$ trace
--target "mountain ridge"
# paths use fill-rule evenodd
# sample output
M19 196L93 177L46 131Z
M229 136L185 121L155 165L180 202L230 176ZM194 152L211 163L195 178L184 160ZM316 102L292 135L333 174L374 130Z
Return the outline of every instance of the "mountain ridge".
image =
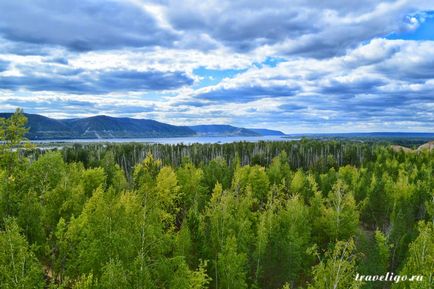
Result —
M262 134L253 130L229 125L208 125L186 126L177 126L149 119L139 119L124 117L113 117L105 115L99 115L82 118L56 119L37 114L32 114L24 113L28 120L27 127L30 127L26 137L31 140L81 139L131 138L146 138L169 137L217 136L262 136L268 134ZM0 113L0 117L5 118L11 117L12 113ZM262 129L264 132L270 130Z
M215 124L213 125L201 125L189 126L189 128L196 132L197 136L219 136L223 135L228 136L260 136L262 135L251 130L244 128L235 127L230 125Z
M285 134L283 132L276 130L267 129L257 128L246 128L249 130L257 133L261 135L268 136L284 136Z

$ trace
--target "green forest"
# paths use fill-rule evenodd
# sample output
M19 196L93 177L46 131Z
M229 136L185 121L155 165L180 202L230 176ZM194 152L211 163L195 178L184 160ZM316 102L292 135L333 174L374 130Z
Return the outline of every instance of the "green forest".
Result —
M299 141L190 145L128 144L89 144L50 149L40 149L25 141L26 119L20 110L0 123L0 288L72 288L77 289L98 288L142 288L285 289L434 288L434 191L433 180L434 150L407 151L391 149L390 145L375 142L303 140ZM423 276L421 280L410 282L356 280L357 275L385 275L389 273L404 276Z

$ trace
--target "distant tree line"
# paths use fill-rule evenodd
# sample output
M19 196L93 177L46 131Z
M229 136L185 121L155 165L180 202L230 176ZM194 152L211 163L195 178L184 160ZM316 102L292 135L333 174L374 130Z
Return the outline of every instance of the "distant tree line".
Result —
M337 168L344 165L360 166L365 162L375 158L375 150L383 146L347 141L325 141L303 139L299 141L268 142L262 141L254 143L250 142L239 142L224 144L193 144L189 145L181 144L172 145L168 144L149 144L137 143L115 144L76 144L62 148L62 153L66 162L81 162L87 167L97 167L107 154L112 155L117 164L126 172L128 176L132 173L135 165L143 161L149 153L155 158L161 160L164 165L170 165L174 167L180 166L184 158L188 158L196 166L206 165L216 159L222 159L229 167L237 163L241 165L257 165L266 166L270 165L273 159L281 153L286 153L288 163L292 169L316 170L322 172L328 171L332 167Z

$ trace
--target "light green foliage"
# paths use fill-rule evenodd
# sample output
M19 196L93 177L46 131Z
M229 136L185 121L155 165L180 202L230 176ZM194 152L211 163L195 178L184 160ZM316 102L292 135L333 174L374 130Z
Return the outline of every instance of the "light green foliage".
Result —
M307 202L311 199L315 192L318 191L318 185L313 175L311 174L307 175L301 170L297 170L297 171L291 181L290 186L290 191L292 194L299 195Z
M107 187L113 187L115 191L119 192L125 189L127 189L128 185L127 181L125 177L124 173L120 167L116 162L114 158L114 156L112 152L108 152L104 157L101 163L102 167L104 170L104 175L106 176L106 180L105 180Z
M47 191L41 197L41 202L44 208L44 223L48 235L53 231L61 217L68 220L74 215L77 216L81 211L87 199L84 190L83 179L82 174L83 176L84 169L82 165L73 163L67 165L61 164L61 170L65 170L63 174L58 176L60 178L54 188Z
M338 173L338 178L344 182L347 186L353 188L357 188L358 182L359 178L360 180L360 175L359 171L355 167L347 165L348 166L341 167L339 168Z
M177 233L175 237L175 246L176 254L180 256L185 256L189 264L193 264L195 260L191 260L193 259L194 254L192 246L193 246L191 237L191 233L187 224L188 223L184 223L181 228Z
M60 214L60 216L68 220L73 216L78 216L81 212L85 203L88 199L88 195L86 195L85 186L86 178L83 176L86 172L81 164L77 163L73 163L66 166L66 173L63 177L58 185L47 198L47 207L49 207L53 214L57 210ZM59 217L53 219L54 223L58 221Z
M69 274L75 275L79 273L99 273L102 267L111 259L116 258L125 262L135 255L140 243L140 223L137 222L137 217L142 215L139 197L131 193L119 195L114 195L113 192L103 192L101 188L95 191L93 195L86 204L81 215L77 218L72 220L67 232L67 237L72 246L68 256L70 259L69 265L67 269Z
M319 175L319 180L320 188L319 186L320 191L324 193L326 196L329 191L330 191L337 180L337 175L336 171L333 167L331 168L330 168L328 172Z
M204 216L202 220L202 230L205 237L204 247L203 249L206 253L207 259L211 260L210 272L210 276L213 276L213 283L216 288L227 288L219 286L221 278L226 278L225 280L232 278L235 273L231 271L222 271L223 260L228 260L227 254L240 254L240 259L245 258L244 254L250 251L254 243L253 220L254 216L251 210L253 203L252 193L248 189L244 198L238 198L233 191L223 191L222 187L218 182L213 191L211 199ZM233 241L236 240L236 248L234 248ZM221 277L220 274L227 274L226 277ZM227 264L228 270L232 264ZM223 254L223 250L230 250ZM238 263L233 266L241 266Z
M7 219L5 222L5 230L0 232L0 284L2 289L16 289L20 288L24 289L31 288L43 288L44 286L42 269L35 256L30 249L26 240L20 233L19 227L14 219Z
M409 242L416 236L416 226L415 228L416 220L415 207L413 204L416 185L411 183L406 171L400 170L395 173L397 178L396 182L390 181L385 185L385 193L390 196L392 206L390 218L390 239L392 244L394 244L394 258L404 259L406 254L407 249ZM391 261L395 264L395 259Z
M257 200L261 201L265 201L268 192L269 186L269 180L264 168L259 166L244 166L236 169L233 180L232 185L233 190L240 193L245 192L249 185L253 195Z
M329 193L327 198L323 200L319 196L315 197L324 203L319 204L320 213L314 222L316 233L320 240L331 242L338 240L346 239L353 236L356 232L359 220L359 215L354 198L348 186L344 184L341 180L338 180ZM318 201L316 201L316 202L318 206Z
M98 287L102 289L123 288L128 288L128 283L127 279L126 272L121 262L113 260L111 260L103 267L101 279Z
M69 245L66 234L68 228L65 221L62 217L58 223L55 230L54 235L54 244L55 252L52 252L52 256L55 257L52 261L52 266L54 274L53 279L57 280L62 283L65 272L66 262L68 251L68 247ZM88 280L92 281L92 276L82 276L78 279L85 278L78 283L83 283L82 287L83 285L88 283Z
M94 285L93 275L91 274L87 275L83 275L79 277L72 287L74 289L93 289L97 287L97 286Z
M306 255L306 251L309 245L311 230L308 210L297 195L288 200L276 199L273 204L269 204L267 211L261 217L258 245L258 269L261 276L261 287L264 288L268 286L272 288L280 288L286 281L295 284L298 278L303 272L305 267L309 265L309 256Z
M267 168L267 173L271 184L283 184L287 187L289 187L289 183L291 179L292 173L289 166L287 153L283 150L279 155L274 158L273 159L268 169Z
M82 176L83 180L84 191L87 196L91 196L94 190L101 186L101 187L105 187L106 183L106 177L105 172L103 168L96 168L92 169L88 169L84 171Z
M208 165L204 167L204 181L209 190L212 190L215 186L217 182L221 184L224 189L229 188L231 181L231 172L226 162L223 158L219 157L210 161Z
M62 157L59 152L48 152L42 156L36 161L32 163L28 170L27 182L28 186L40 196L41 196L42 202L44 202L46 198L45 194L49 191L54 189L59 183L62 177L65 173L65 165Z
M236 237L232 236L227 238L221 252L218 255L217 267L219 274L218 280L216 280L216 288L238 289L242 289L247 288L246 277L246 268L247 256L243 253L239 253L237 249L237 242Z
M421 282L412 282L400 284L396 284L393 288L430 289L434 287L434 224L431 222L428 223L420 222L418 227L419 233L418 237L410 244L407 258L401 274L409 276L418 275L424 276Z
M176 216L179 211L179 207L178 205L182 197L175 172L171 167L166 166L161 169L157 177L156 182L156 197L160 211L160 217L162 222L166 223L169 228L173 227L175 224Z
M314 266L313 271L314 277L312 282L308 288L311 289L354 289L361 288L363 282L355 280L356 272L356 264L355 247L353 239L348 241L338 241L335 245L333 250L328 251L318 265Z
M387 238L386 237L382 232L377 230L376 232L375 230L375 243L374 252L376 256L378 259L373 262L377 267L378 269L374 272L379 272L386 273L388 268L389 261L390 255L390 246L387 242Z
M192 289L203 289L208 288L208 285L212 279L208 276L206 271L208 262L206 261L201 261L197 270L192 272L191 274L190 287Z
M290 191L294 194L296 194L305 195L303 194L306 189L307 185L307 181L305 176L302 170L297 170L290 184Z
M8 192L7 180L8 178L5 171L4 170L0 168L0 219L2 220L10 213L10 209L12 201L11 198L9 190Z
M25 134L29 130L25 126L27 123L27 119L24 115L22 109L16 109L15 113L10 117L6 119L0 118L0 141L5 141L6 149L20 144L24 139Z
M362 212L364 219L369 220L369 223L373 223L375 228L380 228L384 229L386 227L391 211L393 207L391 197L390 195L385 193L384 187L386 182L390 182L391 181L386 172L380 179L375 175L371 176L367 191L367 196L365 201L363 205Z
M30 244L36 244L39 246L43 246L45 239L45 234L43 226L43 215L44 211L42 206L38 197L34 192L31 191L25 195L21 201L17 221L20 226L23 230L23 234L25 235L27 239Z
M360 263L358 267L358 272L361 275L369 275L373 276L378 275L378 276L385 275L389 272L389 268L391 253L391 247L388 242L387 238L381 231L377 230L372 234L369 232L361 231L361 235L358 239L358 249L361 254L361 258ZM364 286L364 288L383 288L384 284L381 282L367 282Z
M147 194L153 190L155 186L155 180L159 172L161 165L161 160L155 160L149 151L143 162L135 166L133 176L135 187L145 194Z
M191 161L185 158L181 166L176 172L177 178L179 182L180 190L182 198L182 209L185 211L194 205L202 208L207 198L206 194L206 188L202 185L204 176L204 172L200 169L195 167Z

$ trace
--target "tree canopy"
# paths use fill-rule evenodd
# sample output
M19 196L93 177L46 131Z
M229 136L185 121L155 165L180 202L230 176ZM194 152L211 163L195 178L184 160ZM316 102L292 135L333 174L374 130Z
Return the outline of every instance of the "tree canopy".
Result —
M130 144L103 144L74 145L60 149L43 150L24 145L26 119L18 109L10 119L0 119L0 288L211 288L215 289L270 288L338 289L355 288L432 288L434 267L434 220L433 151L404 152L391 150L387 145L344 141L311 141L186 145ZM410 276L419 274L424 277L422 282L379 283L356 281L356 275L380 275L389 272Z

